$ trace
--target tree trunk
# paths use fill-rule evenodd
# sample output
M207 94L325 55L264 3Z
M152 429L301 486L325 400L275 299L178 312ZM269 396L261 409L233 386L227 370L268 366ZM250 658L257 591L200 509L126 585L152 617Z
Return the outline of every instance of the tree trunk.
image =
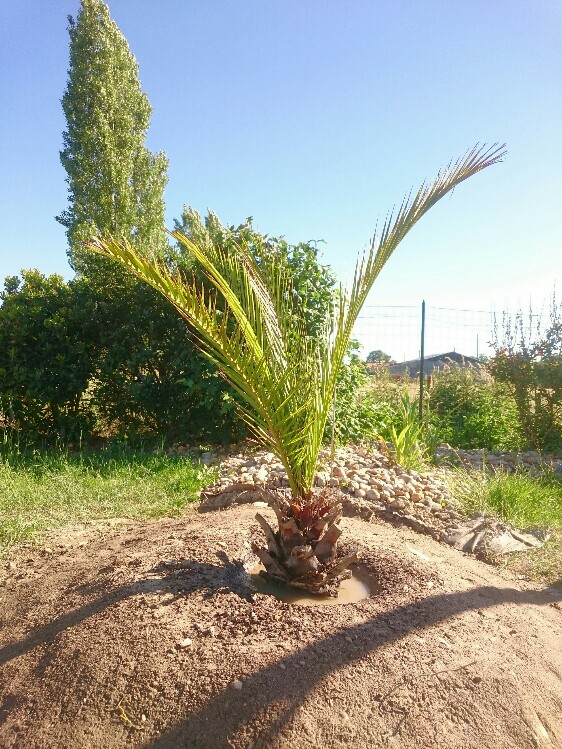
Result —
M267 550L255 544L251 547L266 569L259 574L270 582L289 585L312 593L336 596L340 582L350 576L352 572L347 568L359 558L354 554L338 559L337 543L342 532L338 524L341 517L341 503L325 491L307 501L288 500L281 492L268 492L269 504L277 515L279 530L275 532L259 512L255 517L265 532Z

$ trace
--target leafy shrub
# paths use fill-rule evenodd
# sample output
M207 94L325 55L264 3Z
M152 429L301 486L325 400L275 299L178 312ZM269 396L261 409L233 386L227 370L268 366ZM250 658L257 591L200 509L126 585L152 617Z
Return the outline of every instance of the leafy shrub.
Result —
M504 384L496 382L483 366L461 368L457 365L452 365L432 375L431 386L428 391L428 419L440 440L460 448L517 449L521 447L521 437L516 404L509 390Z
M342 366L339 374L335 405L335 439L341 443L359 442L367 440L376 440L388 426L397 421L396 407L374 387L375 378L368 374L365 366L356 353L359 347L354 341L350 348L349 361ZM329 442L331 438L332 424L330 419L326 430L325 441Z
M526 444L540 451L562 451L562 305L557 307L554 296L552 302L549 329L544 333L534 323L534 317L530 311L527 323L520 311L512 324L509 317L504 317L502 340L496 329L494 345L496 354L489 367L497 379L508 387L514 398Z
M129 282L129 288L116 290L110 297L99 290L103 314L100 318L104 346L94 396L98 414L109 431L115 431L123 436L155 434L176 440L194 439L215 442L234 442L246 434L246 428L236 408L236 395L219 374L215 366L200 354L194 344L189 326L161 296L147 285ZM223 227L212 212L203 219L195 210L186 207L176 227L203 248L211 243L228 247L233 243L243 243L249 247L258 264L268 255L289 268L304 311L309 336L318 335L320 322L333 303L334 277L328 267L320 264L314 243L289 244L282 239L271 238L256 231L249 219L238 227ZM171 248L168 263L185 275L195 275L203 286L208 282L181 248ZM114 319L121 320L118 328L111 324Z
M87 282L80 279L67 284L58 274L47 277L35 270L23 271L22 277L8 277L0 297L2 304L0 311L0 414L4 425L8 424L37 436L55 433L66 439L75 438L82 431L88 431L94 419L84 396L95 370L99 341L98 333L92 323L94 304Z
M94 433L138 439L161 435L168 440L234 442L246 434L246 428L236 409L236 396L214 367L195 347L188 325L158 293L146 285L128 278L112 263L112 276L95 274L65 283L60 276L43 277L38 271L24 271L22 278L7 278L0 309L0 425L21 429L29 436L62 437L65 441ZM203 222L197 213L186 208L181 228L200 242L245 242L258 262L270 254L290 269L305 315L308 335L318 335L320 322L333 302L334 277L328 267L320 264L314 242L291 246L282 239L270 238L254 230L249 220L237 228L224 229L212 213ZM180 253L170 250L169 264L186 274L198 271Z
M235 441L245 432L236 412L233 395L213 366L201 356L190 339L187 324L152 289L139 283L127 293L109 298L99 295L96 322L100 330L101 342L95 380L92 384L92 404L95 409L99 429L104 433L135 439L146 436L161 436L169 440ZM112 318L120 321L119 326L111 325Z

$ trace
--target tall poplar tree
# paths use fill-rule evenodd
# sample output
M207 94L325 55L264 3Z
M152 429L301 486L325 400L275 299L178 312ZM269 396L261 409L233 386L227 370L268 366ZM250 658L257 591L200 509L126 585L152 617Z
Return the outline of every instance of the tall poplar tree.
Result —
M69 261L75 270L86 275L95 268L96 260L82 245L94 234L100 232L127 237L136 247L150 248L150 252L160 256L166 250L167 242L164 230L164 207L163 192L167 179L167 158L163 153L153 154L144 145L152 109L146 95L141 89L138 74L138 64L120 30L111 18L107 5L101 0L82 0L77 19L69 17L70 61L67 87L62 100L67 126L63 136L64 147L59 156L66 171L69 191L69 206L57 219L67 229Z
M171 384L177 375L174 363L179 341L185 338L185 325L178 325L156 294L94 254L85 248L84 243L100 231L126 238L143 254L162 258L168 246L164 225L164 189L167 179L167 157L162 153L154 154L144 146L152 109L139 81L138 64L118 26L111 18L108 5L100 0L82 0L76 19L69 17L70 56L67 86L62 99L66 125L60 157L67 174L68 207L57 219L67 229L68 255L71 266L86 282L93 299L94 326L99 332L96 372L91 389L91 401L104 429L117 427L127 434L145 428L148 423L161 427L160 417L171 422L169 402L176 393ZM192 347L182 355L190 362L196 355Z

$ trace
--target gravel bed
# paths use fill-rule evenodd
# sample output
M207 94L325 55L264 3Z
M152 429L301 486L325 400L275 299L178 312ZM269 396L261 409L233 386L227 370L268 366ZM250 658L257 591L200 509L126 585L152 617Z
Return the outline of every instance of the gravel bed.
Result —
M329 450L322 450L314 486L339 491L344 514L369 521L376 515L391 521L402 523L464 551L489 556L533 548L542 544L547 536L543 533L522 533L493 518L483 516L467 517L459 507L442 477L446 467L424 472L407 470L396 464L379 448L352 445L338 448L332 465ZM200 512L224 509L234 504L264 503L269 489L287 489L288 481L284 467L276 456L264 450L251 453L246 450L221 455L210 452L198 453L202 463L218 465L219 478L201 491ZM445 444L440 447L440 457L467 467L512 470L514 466L528 470L532 475L544 469L544 462L537 460L537 453L528 453L518 456L508 453L454 450ZM549 466L554 470L562 470L562 460L553 459ZM173 449L180 454L195 454L190 449L180 446Z

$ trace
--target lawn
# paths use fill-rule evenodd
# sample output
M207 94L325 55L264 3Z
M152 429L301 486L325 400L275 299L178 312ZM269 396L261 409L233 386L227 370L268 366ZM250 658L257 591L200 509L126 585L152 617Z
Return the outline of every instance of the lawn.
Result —
M197 491L213 479L214 473L200 464L183 457L174 457L131 448L121 445L115 445L99 450L86 450L76 455L62 449L30 450L0 450L0 551L19 541L30 537L37 531L69 524L119 517L141 519L181 515L197 497Z

